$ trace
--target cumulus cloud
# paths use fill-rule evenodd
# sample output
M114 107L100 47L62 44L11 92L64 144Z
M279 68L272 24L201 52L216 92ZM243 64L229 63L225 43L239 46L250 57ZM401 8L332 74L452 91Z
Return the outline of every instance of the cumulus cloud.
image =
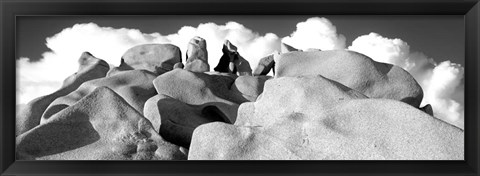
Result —
M408 44L400 39L391 39L385 38L375 33L369 33L371 34L361 36L357 38L353 41L351 46L348 47L349 50L357 51L362 53L370 57L375 59L377 61L394 64L408 70L416 66L414 62L409 57L410 52L410 48Z
M432 105L435 116L450 123L463 128L464 114L464 92L462 80L464 75L464 69L461 65L445 61L437 64L432 58L428 58L425 54L418 52L411 52L408 43L400 39L389 39L375 33L371 33L367 35L360 36L353 41L351 46L348 47L349 50L357 51L370 57L374 60L381 62L393 64L401 67L408 71L417 81L421 86L424 92L424 98L422 102L422 106L428 104Z
M343 49L345 48L346 38L341 34L337 34L336 26L333 25L328 19L324 18L317 17L313 17L306 20L306 21L298 23L296 26L296 30L289 36L283 38L281 41L292 46L298 49L305 50L311 48L319 49L324 50Z
M234 22L229 22L224 25L219 25L212 23L208 23L200 24L196 27L186 26L181 28L177 33L173 34L164 35L157 33L146 34L137 29L129 29L125 28L117 29L109 27L101 27L94 23L78 24L65 29L53 36L46 39L46 45L52 51L44 52L40 61L32 62L27 58L20 58L17 62L17 74L18 78L17 95L17 103L24 104L37 97L51 93L58 89L65 78L74 73L78 69L77 60L83 51L88 51L95 56L104 60L110 64L116 66L120 65L120 59L124 52L135 45L150 43L170 43L178 46L182 51L184 58L189 40L195 36L199 36L207 40L207 49L209 53L209 63L212 69L217 65L222 53L221 49L225 38L238 47L238 51L245 59L249 60L252 67L256 66L261 58L279 49L280 45L280 40L275 34L269 33L262 35L258 34L238 23Z

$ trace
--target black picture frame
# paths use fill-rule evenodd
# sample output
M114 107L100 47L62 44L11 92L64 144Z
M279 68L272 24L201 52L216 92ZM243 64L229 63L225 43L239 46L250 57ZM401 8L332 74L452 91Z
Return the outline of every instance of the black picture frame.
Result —
M0 74L0 110L1 114L0 123L0 175L139 175L143 174L156 175L247 175L403 175L479 175L479 148L480 140L478 128L480 128L478 117L479 107L478 83L480 78L478 72L480 55L479 51L480 15L480 5L479 0L341 0L231 0L227 2L220 0L197 1L193 0L138 0L107 0L103 1L87 0L82 1L78 0L0 0L1 21ZM15 36L15 18L21 15L464 15L465 21L465 128L465 161L460 161L15 161L15 68L16 49Z

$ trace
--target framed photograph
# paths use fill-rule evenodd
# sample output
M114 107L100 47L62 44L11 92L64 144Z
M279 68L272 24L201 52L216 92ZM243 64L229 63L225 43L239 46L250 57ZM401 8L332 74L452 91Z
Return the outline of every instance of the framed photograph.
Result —
M262 0L225 2L214 0L196 2L192 0L170 1L137 1L127 0L105 1L55 1L2 0L0 4L1 18L1 64L0 175L121 175L356 175L479 175L478 73L479 61L480 5L478 0L406 1L402 0L380 1L272 1Z

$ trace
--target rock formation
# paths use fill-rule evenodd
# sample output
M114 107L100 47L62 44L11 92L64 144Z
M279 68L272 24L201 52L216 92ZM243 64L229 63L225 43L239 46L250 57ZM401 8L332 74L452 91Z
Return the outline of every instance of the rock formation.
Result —
M208 63L208 55L206 41L202 38L197 36L190 40L187 51L185 68L183 69L189 70L195 72L207 72L211 69Z
M78 61L79 65L78 71L64 80L62 87L58 90L52 93L35 99L31 101L21 109L16 116L16 135L22 134L27 131L40 124L42 114L44 113L47 108L54 100L58 98L66 95L77 89L81 84L87 81L98 78L104 77L109 69L109 65L104 61L95 57L88 52L84 52L80 57Z
M48 120L51 116L72 105L99 87L107 87L113 90L130 104L133 108L142 113L145 102L151 97L157 94L153 85L152 81L156 78L155 74L146 70L128 70L119 72L111 76L88 81L83 84L76 90L65 96L58 98L51 103L45 111L45 112L42 116L42 123Z
M235 121L238 107L241 103L248 101L240 92L229 89L235 83L236 75L208 74L179 69L175 69L156 78L153 82L160 97L157 102L153 101L152 103L156 103L159 108L166 109L166 112L159 112L157 119L161 118L160 134L168 140L183 146L188 146L190 142L191 134L194 128L201 124L215 120L220 120L224 122L232 123ZM165 129L173 129L171 130L163 130Z
M141 114L132 107L121 97L109 88L103 87L97 88L84 98L60 112L52 116L49 121L17 137L17 159L54 160L167 160L185 159L186 155L181 152L178 146L174 145L163 140L161 136L154 130L149 121L144 118Z
M416 159L425 160L464 160L464 134L462 130L435 118L430 105L419 107L423 97L422 89L409 73L399 67L374 61L365 55L345 50L321 51L316 49L301 51L286 44L281 44L281 53L274 53L261 59L253 74L248 61L240 56L235 46L226 40L222 49L223 55L213 72L209 72L207 42L202 37L194 37L187 45L186 60L183 64L179 47L169 44L146 44L133 47L125 52L118 67L109 68L108 63L87 53L81 54L78 72L64 80L63 86L56 92L36 99L20 110L17 117L16 157L20 160L165 160L256 159L375 160L379 159L394 160ZM273 68L275 77L266 76Z
M143 44L131 48L124 53L122 57L120 65L117 69L123 71L123 70L142 69L147 70L154 73L159 74L172 70L174 65L179 62L182 62L181 57L181 53L180 49L176 46L171 44Z
M411 75L400 67L389 64L377 62L366 56L356 52L344 50L333 50L329 51L293 52L286 53L278 56L275 66L276 73L274 78L313 75L321 75L329 79L333 80L362 93L371 98L384 98L402 101L418 108L423 98L423 92L420 86Z
M278 53L273 53L261 59L260 60L258 64L253 73L254 76L266 75L272 70L274 74L275 72L275 68L274 70L275 64L274 57L278 57Z
M215 71L224 73L228 73L237 74L237 71L239 76L246 75L252 75L252 71L249 62L242 57L240 55L237 51L237 47L230 43L230 41L226 40L223 46L222 50L223 54L218 64L214 69Z
M236 78L234 83L231 87L232 94L241 94L243 98L247 99L248 101L252 102L256 101L257 97L260 96L263 91L264 85L267 80L273 78L269 76L238 76L240 77Z
M254 103L245 103L241 105L235 125L217 122L199 126L194 132L189 153L189 159L212 160L249 160L253 159L268 160L367 160L432 160L463 160L464 143L463 138L463 131L451 125L445 123L419 110L401 102L387 99L370 99L358 92L321 76L308 76L306 77L285 77L269 80L265 85L264 94Z
M139 112L143 113L143 106L148 99L156 94L152 81L159 75L173 69L176 64L181 62L181 56L179 48L170 44L145 44L143 45L135 46L126 51L122 57L120 66L110 69L106 77L99 79L88 81L83 84L74 91L64 96L58 97L52 102L50 104L43 114L41 121L45 121L51 116L67 107L72 105L79 100L90 93L96 88L105 86L113 90L117 93Z

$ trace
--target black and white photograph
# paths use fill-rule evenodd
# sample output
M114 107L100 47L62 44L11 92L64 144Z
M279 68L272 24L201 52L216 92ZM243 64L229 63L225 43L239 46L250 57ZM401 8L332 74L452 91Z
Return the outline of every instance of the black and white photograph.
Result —
M189 15L93 16L19 16L16 20L16 95L15 160L465 160L465 22L463 16L455 15L362 15Z

